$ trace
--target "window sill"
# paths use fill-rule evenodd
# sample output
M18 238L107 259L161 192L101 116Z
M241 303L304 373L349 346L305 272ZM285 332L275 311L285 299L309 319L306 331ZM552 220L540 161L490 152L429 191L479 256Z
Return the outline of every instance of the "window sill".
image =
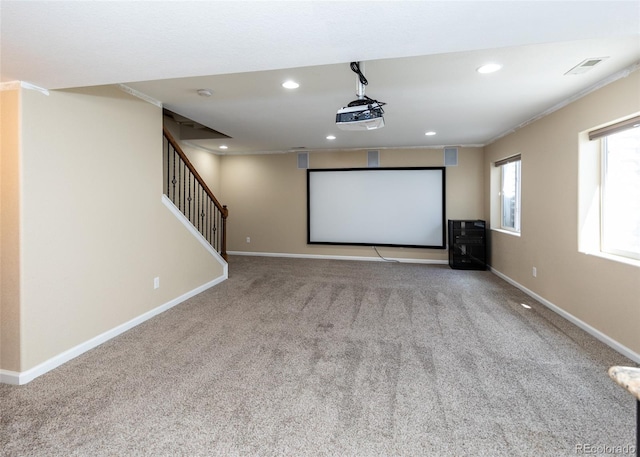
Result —
M521 237L521 233L519 232L511 231L503 229L493 228L490 229L490 230L501 233L517 237Z
M626 257L610 254L599 251L592 251L588 252L584 251L580 251L582 254L590 256L599 257L608 260L629 265L631 266L640 267L640 260L638 260Z

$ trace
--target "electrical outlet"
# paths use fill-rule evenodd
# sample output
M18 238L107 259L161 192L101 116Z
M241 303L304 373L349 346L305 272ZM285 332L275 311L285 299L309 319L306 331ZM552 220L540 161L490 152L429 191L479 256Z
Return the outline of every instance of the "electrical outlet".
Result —
M533 277L537 277L537 268L534 266L532 269L532 275Z
M251 238L250 237L246 237L246 243L250 243L251 242Z
M160 279L159 277L155 277L154 280L154 289L158 289L160 286Z

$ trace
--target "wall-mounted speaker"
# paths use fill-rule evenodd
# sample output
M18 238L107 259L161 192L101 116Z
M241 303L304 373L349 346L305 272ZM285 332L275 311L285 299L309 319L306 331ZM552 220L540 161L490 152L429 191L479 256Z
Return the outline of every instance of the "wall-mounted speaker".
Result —
M370 168L375 168L379 167L379 151L377 150L371 150L367 151L367 166Z
M457 166L458 164L458 148L454 147L448 147L444 148L444 165L447 166Z
M308 169L309 165L309 161L308 152L298 152L297 157L298 169Z

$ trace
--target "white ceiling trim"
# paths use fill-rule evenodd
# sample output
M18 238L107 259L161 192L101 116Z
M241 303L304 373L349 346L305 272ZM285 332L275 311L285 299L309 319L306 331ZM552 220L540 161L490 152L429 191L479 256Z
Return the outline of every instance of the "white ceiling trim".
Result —
M8 82L0 83L0 91L15 90L19 88L23 88L29 90L34 90L42 93L48 96L50 92L46 89L24 81L10 81Z
M162 102L137 90L134 89L124 84L118 84L118 88L124 92L147 102L160 108L164 108Z

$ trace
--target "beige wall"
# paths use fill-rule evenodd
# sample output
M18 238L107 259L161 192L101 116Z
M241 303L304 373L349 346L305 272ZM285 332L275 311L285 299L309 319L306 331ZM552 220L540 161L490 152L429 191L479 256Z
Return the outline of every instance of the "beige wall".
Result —
M230 211L228 226L228 251L335 256L376 257L375 252L370 247L307 245L306 196L306 170L297 169L297 153L241 156L222 156L222 196ZM483 165L483 150L479 148L460 148L459 153L459 166L446 168L446 201L447 217L453 219L461 218L482 219L484 215L482 194L484 185ZM380 167L421 166L443 166L443 149L410 149L406 150L380 150ZM367 151L309 152L309 168L343 168L367 166ZM399 258L443 261L447 259L446 250L380 247L379 251L386 256ZM246 237L251 237L251 243L246 243Z
M20 365L19 341L20 335L20 291L19 287L20 279L20 263L19 256L20 236L19 179L20 167L19 144L19 115L20 91L16 89L4 91L0 90L0 367L8 370L17 371Z
M161 202L162 188L162 110L112 87L96 87L76 90L52 91L49 96L34 91L22 90L20 138L21 144L21 214L20 363L18 367L1 362L4 370L25 371L69 349L141 315L223 275L223 268L180 223ZM160 277L160 289L153 290L154 277Z
M518 237L491 230L491 265L495 269L638 354L640 350L640 267L582 253L578 249L579 217L579 159L581 150L583 160L599 161L592 144L581 143L578 137L585 138L582 132L640 111L640 71L627 76L485 147L485 213L489 215L496 193L490 186L493 162L517 153L522 154L522 235ZM531 276L534 265L537 269L537 277ZM500 224L494 219L490 223L494 227Z

